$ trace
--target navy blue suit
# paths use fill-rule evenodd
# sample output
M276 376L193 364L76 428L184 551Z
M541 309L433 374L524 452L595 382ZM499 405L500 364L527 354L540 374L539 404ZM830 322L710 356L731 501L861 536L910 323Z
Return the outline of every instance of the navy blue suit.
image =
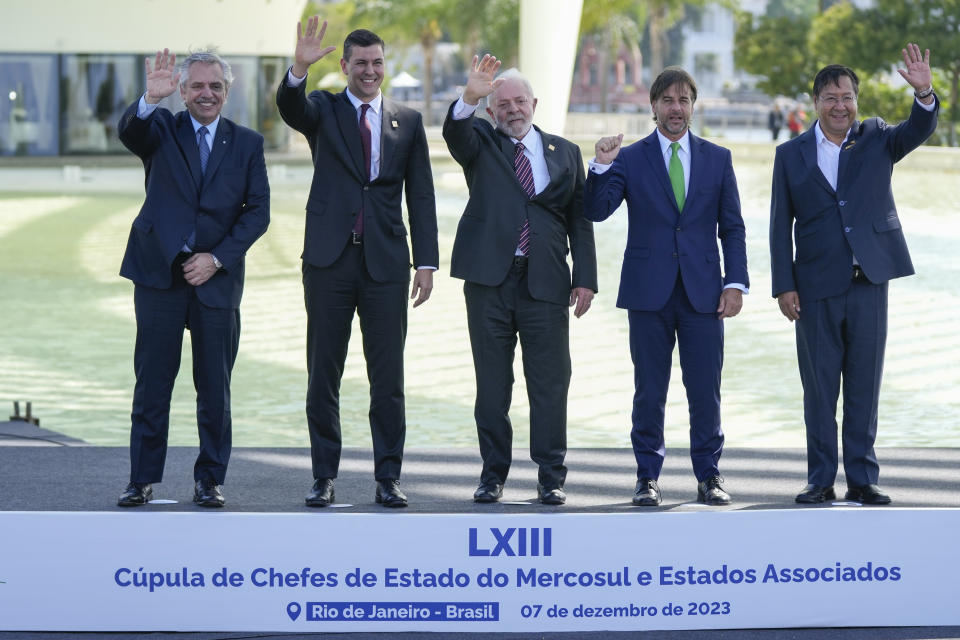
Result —
M891 177L894 164L929 137L936 128L938 107L928 112L915 103L908 120L893 127L877 117L854 123L840 151L836 189L832 188L817 164L815 125L802 135L777 147L774 166L770 226L770 240L773 296L796 290L801 313L796 323L797 352L803 389L808 456L808 482L825 487L833 485L838 467L836 408L842 377L844 396L843 429L844 467L848 486L859 486L878 483L879 469L873 446L876 438L879 396L887 327L887 281L914 273L892 194ZM852 280L854 256L866 279Z
M698 482L716 474L724 439L720 424L720 379L723 357L723 324L716 312L724 284L737 283L749 287L744 226L730 151L690 134L690 173L684 207L679 211L667 172L657 132L621 150L609 169L602 174L589 172L583 199L586 218L599 222L612 214L627 199L629 226L617 306L629 310L631 351L635 373L632 440L638 467L638 478L659 478L665 450L663 431L665 405L674 345L679 340L680 359L690 412L691 458ZM716 241L720 237L725 275L721 273L721 255Z
M137 335L134 359L136 378L132 414L131 445L131 482L154 483L162 481L169 422L170 397L179 367L184 326L191 331L200 449L194 470L194 480L211 479L223 485L231 445L230 378L239 340L239 308L244 280L244 255L269 224L269 195L262 136L221 116L205 172L202 173L196 135L187 110L173 114L159 107L144 119L137 118L139 99L126 110L119 123L119 136L124 145L144 161L146 199L132 226L120 273L134 282ZM183 279L184 246L193 235L192 251L211 253L224 265L208 281L195 288Z

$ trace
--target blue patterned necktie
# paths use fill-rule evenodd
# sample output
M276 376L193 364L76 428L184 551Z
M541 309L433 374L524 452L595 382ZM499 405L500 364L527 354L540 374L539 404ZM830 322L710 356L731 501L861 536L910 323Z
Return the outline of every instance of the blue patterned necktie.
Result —
M201 172L204 174L210 154L210 148L207 143L206 137L208 130L205 126L201 126L197 131L197 140L200 158L201 168Z
M518 179L522 187L531 199L536 194L531 165L524 153L525 146L521 143L515 144L515 170ZM518 247L523 256L529 256L529 251L530 239L529 220L525 219L521 232Z

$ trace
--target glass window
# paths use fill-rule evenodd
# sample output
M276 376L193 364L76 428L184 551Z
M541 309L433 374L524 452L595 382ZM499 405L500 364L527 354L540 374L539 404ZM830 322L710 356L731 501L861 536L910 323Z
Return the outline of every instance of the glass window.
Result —
M117 153L125 150L117 135L117 126L123 112L142 92L143 65L139 58L132 55L63 55L61 59L61 86L63 93L61 117L61 154L103 153Z
M0 54L0 155L56 155L58 151L57 123L58 93L56 66L56 55L34 55Z
M265 139L265 148L270 149L281 149L286 147L289 139L289 129L282 120L276 102L276 93L281 79L286 73L289 66L285 58L275 57L265 57L260 59L259 97L260 104L258 129Z

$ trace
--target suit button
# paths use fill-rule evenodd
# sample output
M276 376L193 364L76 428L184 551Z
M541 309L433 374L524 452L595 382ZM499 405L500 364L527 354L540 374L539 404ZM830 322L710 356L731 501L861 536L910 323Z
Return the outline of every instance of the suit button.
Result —
M840 207L845 206L846 202L845 200L840 200L838 204L839 204Z
M363 189L365 191L369 191L369 186L364 186Z
M678 256L678 255L675 251L672 255L673 258L677 258Z
M848 226L849 227L845 227L844 230L845 233L849 233L852 229L852 228Z
M680 226L676 227L676 231L679 232L683 231L682 230Z

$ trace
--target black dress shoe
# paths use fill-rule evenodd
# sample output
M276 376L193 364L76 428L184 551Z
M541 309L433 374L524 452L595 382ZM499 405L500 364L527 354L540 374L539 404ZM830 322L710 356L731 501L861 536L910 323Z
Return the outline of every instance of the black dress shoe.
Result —
M399 481L394 479L388 480L378 480L375 497L376 503L381 504L385 507L395 508L408 507L408 501L406 496L399 490Z
M481 503L491 503L499 501L502 496L503 490L503 484L497 483L483 483L478 487L473 496L474 502Z
M317 507L325 507L335 502L334 482L332 478L321 478L315 480L310 493L306 496L305 500L306 506Z
M204 479L196 482L194 491L193 502L204 507L221 507L225 504L225 500L222 490L222 486L217 484L211 479Z
M549 489L539 484L537 486L538 498L541 503L547 505L557 506L565 504L566 499L566 495L562 487Z
M698 502L713 506L721 506L730 504L732 500L729 494L723 490L721 486L723 479L721 475L713 475L702 482L698 483Z
M130 482L119 498L117 504L123 507L140 506L145 504L151 500L153 493L151 484L147 483L142 483Z
M657 481L650 478L642 478L636 482L635 491L632 501L635 506L657 506L661 504L661 493Z
M859 502L863 504L876 505L885 505L891 503L891 498L882 492L878 486L874 484L868 484L860 486L849 486L845 496L847 500Z
M833 486L822 486L814 484L809 484L795 497L795 502L803 504L812 504L821 503L827 500L833 500L836 496Z

